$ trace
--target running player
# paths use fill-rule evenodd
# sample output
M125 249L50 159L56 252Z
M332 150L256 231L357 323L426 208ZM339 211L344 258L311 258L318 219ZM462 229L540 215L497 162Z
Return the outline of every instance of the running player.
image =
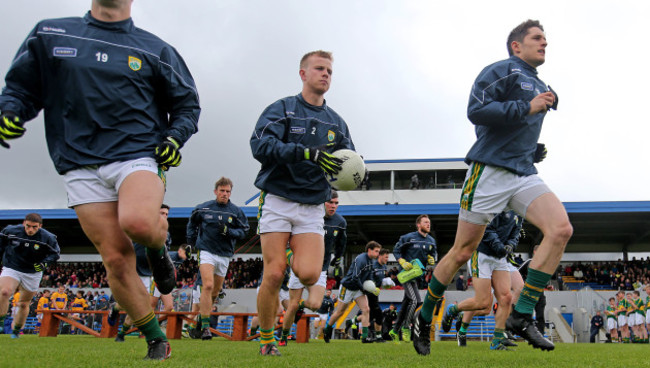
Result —
M18 51L5 78L7 84L0 96L0 144L8 147L6 140L18 138L25 133L24 123L36 117L40 110L44 109L46 138L52 160L58 173L63 176L68 197L68 206L74 209L86 236L94 243L103 260L113 296L125 309L145 336L148 346L147 359L164 360L170 356L171 348L154 315L145 289L139 282L135 267L135 256L131 240L145 245L156 283L163 293L171 292L175 284L175 270L164 246L168 226L158 214L165 192L165 170L181 163L180 149L196 131L200 111L198 94L188 68L176 50L156 36L136 27L131 17L132 0L92 0L90 11L84 16L44 20L38 23Z
M324 260L324 203L331 199L331 189L325 175L338 173L342 161L329 153L339 149L355 149L347 126L339 115L325 103L324 95L330 87L332 72L332 54L324 51L314 51L304 55L300 62L299 74L303 84L302 92L296 96L287 97L277 101L265 109L258 121L250 140L253 156L262 164L254 185L262 191L260 197L258 232L260 236L264 265L264 276L258 296L258 310L260 321L260 355L280 355L272 335L277 296L287 262L303 285L308 287L317 283L320 277ZM291 238L292 257L286 257L286 245Z
M506 256L511 253L518 243L522 224L522 220L513 210L501 213L493 219L487 227L481 242L468 263L468 269L474 285L475 296L464 300L458 304L450 304L443 315L441 326L444 332L448 332L454 319L458 316L459 312L465 312L462 318L462 323L457 335L458 346L466 346L466 331L473 316L479 314L488 314L492 303L492 288L496 297L498 306L495 316L495 326L493 339L490 346L490 350L509 350L508 347L514 345L505 337L505 329L506 321L509 315L512 301L510 270L507 263Z
M25 216L23 223L19 225L9 225L0 232L0 257L3 266L0 275L0 321L0 327L4 327L4 321L9 304L9 299L17 289L20 293L16 301L17 305L17 312L12 323L11 338L18 338L29 312L29 306L32 299L37 292L43 273L48 264L52 263L59 259L60 249L55 235L42 228L42 217L35 213L30 213Z
M365 246L366 252L358 255L350 266L345 276L342 280L339 292L339 301L324 330L324 339L326 343L329 343L333 331L333 327L346 309L349 304L355 301L361 312L362 330L362 343L370 343L374 342L368 337L369 323L369 311L368 302L364 290L363 285L366 280L373 280L374 275L373 260L377 259L381 248L380 244L374 241L371 241ZM380 287L375 287L374 294L377 295L380 293Z
M548 111L557 107L557 95L537 77L537 68L545 62L546 37L542 26L538 21L528 20L515 28L509 35L507 45L511 58L489 65L478 76L472 89L468 105L468 117L475 126L477 140L466 157L466 162L470 165L462 192L458 226L453 247L440 261L434 271L423 306L414 325L414 348L419 355L430 354L430 328L434 307L443 296L447 286L460 267L469 259L482 239L486 227L495 215L507 209L515 210L544 234L539 250L532 260L524 288L515 306L512 318L514 331L538 349L552 350L555 346L538 331L532 319L532 311L547 282L555 271L573 231L564 206L538 176L534 164L545 156L545 148L537 143L543 121Z
M236 242L246 237L249 229L248 220L241 209L230 201L231 192L234 184L229 178L222 177L215 182L214 192L216 199L199 204L193 210L187 226L187 243L195 246L199 253L199 271L201 275L202 285L200 299L200 308L202 335L202 340L208 340L212 338L212 334L210 330L210 315L214 301L221 291L231 258L234 253Z
M306 307L314 311L320 308L325 294L328 266L339 267L341 263L341 257L345 250L347 240L347 236L346 232L347 224L346 220L340 214L336 213L339 203L338 194L335 190L331 190L331 199L325 203L325 209L324 228L325 234L324 238L325 250L321 273L317 283L308 288L308 298L305 300L301 300L302 295L305 288L293 271L288 282L290 299L283 323L282 337L279 343L280 346L286 346L292 324L300 319Z
M403 270L409 271L413 268L412 262L416 259L420 261L422 265L434 265L437 254L437 247L435 239L430 235L431 223L428 215L419 215L416 220L416 231L403 235L396 244L393 251L394 256ZM401 329L403 341L410 342L410 332L412 320L417 307L422 303L418 285L419 279L424 277L425 273L402 284L404 291L404 296L397 320L389 334L391 338L395 343L399 343L399 334Z

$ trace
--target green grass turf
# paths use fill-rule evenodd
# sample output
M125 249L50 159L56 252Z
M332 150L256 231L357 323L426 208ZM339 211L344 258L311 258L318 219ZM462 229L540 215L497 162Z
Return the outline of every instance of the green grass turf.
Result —
M454 341L436 342L432 343L432 354L426 357L418 356L410 343L362 344L358 341L344 340L333 340L329 345L319 340L304 344L289 343L288 347L280 347L283 357L262 357L258 356L259 342L233 342L220 338L207 341L185 339L172 341L172 357L164 362L149 362L141 360L146 353L146 342L136 337L127 337L125 343L117 343L110 339L104 339L87 336L71 336L63 335L53 338L42 338L32 335L23 335L20 339L12 340L9 335L0 335L1 350L0 367L45 367L54 365L60 367L145 367L154 366L181 367L290 367L296 368L323 367L464 367L546 367L634 367L650 365L647 356L650 346L646 344L557 344L554 352L542 352L522 343L513 352L488 350L489 343L469 341L466 348L459 348Z

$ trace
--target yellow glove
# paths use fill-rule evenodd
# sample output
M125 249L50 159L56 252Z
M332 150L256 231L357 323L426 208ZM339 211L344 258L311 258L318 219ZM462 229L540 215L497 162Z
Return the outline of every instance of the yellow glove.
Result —
M409 262L404 259L405 258L400 258L398 261L402 268L407 271L412 269L413 267L413 265Z
M376 287L373 293L376 297L377 296L379 295L381 291L380 288Z
M436 262L434 257L430 255L428 255L427 260L429 265L435 265L435 261Z

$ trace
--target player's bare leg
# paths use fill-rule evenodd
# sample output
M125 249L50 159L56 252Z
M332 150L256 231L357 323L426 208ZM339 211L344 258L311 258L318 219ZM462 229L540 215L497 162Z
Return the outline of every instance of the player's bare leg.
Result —
M292 234L288 233L265 233L260 236L264 267L263 279L257 297L257 303L260 332L260 352L272 355L279 355L276 347L274 351L271 346L275 344L273 333L277 310L277 301L279 298L279 290L284 279L284 274L287 266L286 251L286 245L291 235Z
M537 302L546 285L555 271L563 255L566 245L572 234L573 230L564 206L553 193L548 192L536 198L527 208L526 219L542 231L544 237L531 262L525 284L513 311L510 322L515 332L523 337L536 348L547 350L554 350L554 344L542 336L535 326L532 320L532 313Z
M26 320L29 313L29 306L33 297L37 292L28 291L21 286L19 288L20 292L20 296L17 304L18 310L14 317L12 324L12 337L17 336L24 325Z
M0 311L7 311L9 307L9 299L13 296L19 285L19 281L11 277L4 276L6 277L0 277ZM0 313L0 323L1 321L0 327L4 327L4 320L7 313Z
M149 302L148 293L136 274L135 253L131 240L132 239L152 249L160 249L164 246L168 225L166 219L160 216L160 209L164 193L163 183L157 175L146 171L139 171L131 174L123 181L118 193L118 202L105 202L91 203L75 206L75 210L85 234L93 243L98 250L106 267L109 284L116 300L132 319L137 327L145 336L151 348L151 344L165 344L168 354L170 349L165 337L158 324Z
M202 285L199 306L202 335L202 340L208 340L212 338L212 335L209 329L210 324L209 321L212 310L212 306L215 300L213 296L214 286L215 281L214 266L211 264L204 263L199 265L199 271L201 275Z
M370 313L369 304L366 295L362 295L354 300L361 311L362 332L361 337L363 343L368 343L373 341L368 335L370 323L370 318L369 311Z

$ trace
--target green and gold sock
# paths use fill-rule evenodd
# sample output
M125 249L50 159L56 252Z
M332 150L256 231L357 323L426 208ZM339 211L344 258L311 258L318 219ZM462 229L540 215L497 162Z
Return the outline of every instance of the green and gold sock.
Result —
M462 322L461 325L461 327L459 331L460 334L466 334L468 328L470 324L471 323Z
M271 343L275 343L275 339L273 335L273 333L274 329L272 328L267 330L262 328L259 329L260 333L260 345L265 345Z
M524 314L532 314L535 306L544 290L544 289L551 277L551 275L534 269L529 269L525 284L514 309L518 312Z
M118 332L118 336L123 337L125 336L127 332L131 327L131 325L129 324L123 323L122 325L122 329Z
M210 326L210 318L209 314L208 316L201 315L201 327L202 329L209 328Z
M425 321L430 322L433 317L433 311L436 305L442 298L447 287L447 286L442 284L437 280L435 276L432 276L428 287L427 294L425 298L424 302L421 308L420 314Z
M151 341L157 338L160 338L164 340L168 340L162 331L160 327L153 311L151 311L148 315L134 322L134 324L144 335L147 342Z
M493 335L494 339L501 339L505 338L505 336L504 329L499 329L495 328L494 333Z
M286 257L287 265L291 266L292 262L293 252L290 248L287 248L286 251Z
M360 336L364 339L367 338L369 330L369 327L362 327L362 336Z

